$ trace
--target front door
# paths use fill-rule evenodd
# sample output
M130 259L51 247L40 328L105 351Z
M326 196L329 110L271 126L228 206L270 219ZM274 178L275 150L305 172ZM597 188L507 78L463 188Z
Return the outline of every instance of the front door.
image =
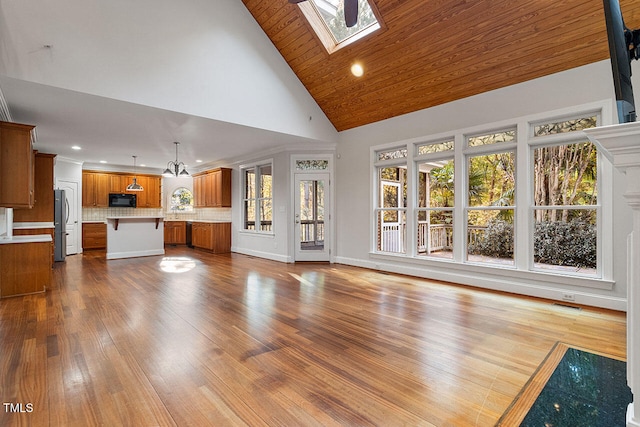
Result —
M328 173L295 174L295 222L294 226L295 246L295 261L330 261L330 208L329 204L330 182Z
M58 189L65 190L65 204L64 209L66 221L66 230L67 236L66 240L67 244L66 250L66 254L70 255L78 253L79 242L78 242L80 233L78 221L78 182L62 180L57 180Z

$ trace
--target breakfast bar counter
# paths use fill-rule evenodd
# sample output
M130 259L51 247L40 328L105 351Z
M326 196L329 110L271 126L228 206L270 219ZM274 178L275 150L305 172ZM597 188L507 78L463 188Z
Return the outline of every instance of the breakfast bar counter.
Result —
M107 248L106 259L114 259L158 255L164 255L164 225L162 216L113 216L107 218Z

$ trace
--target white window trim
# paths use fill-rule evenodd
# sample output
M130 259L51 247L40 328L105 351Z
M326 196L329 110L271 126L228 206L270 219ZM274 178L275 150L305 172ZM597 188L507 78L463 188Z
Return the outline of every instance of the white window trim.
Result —
M272 225L270 231L261 231L257 226L259 222L260 214L260 205L259 201L263 198L259 197L260 190L259 185L259 169L264 166L271 165L272 187L272 196L271 198L273 210L273 193L275 186L273 159L270 158L248 164L241 165L239 166L241 181L240 192L240 208L241 224L242 228L239 229L239 233L251 235L274 236L275 234L275 222L272 217ZM246 223L244 203L247 199L245 198L246 190L246 171L254 168L256 176L256 195L253 199L255 204L255 229L251 230L244 228Z
M418 178L420 171L419 165L427 162L450 161L454 161L454 185L456 181L455 144L454 136L443 139L413 144L415 148L415 154L413 159L416 177L414 182L418 182ZM415 199L416 204L411 215L414 216L416 231L412 239L416 240L420 225L418 219L419 212L451 212L455 218L456 212L456 191L454 191L454 200L453 207L418 207L419 190L419 186L414 187ZM419 146L436 144L454 139L454 149L419 155L418 153ZM416 244L412 245L415 256L420 259L430 259L446 261L451 261L455 260L455 244L454 242L454 252L451 259L445 258L435 257L429 254L420 254ZM455 242L456 234L454 224L453 238Z
M335 183L334 172L334 166L336 158L334 153L325 153L319 154L310 153L306 154L291 154L289 166L290 174L290 182L289 211L288 222L290 225L289 234L290 256L294 258L293 251L296 244L294 226L295 228L294 217L296 208L294 188L296 175L301 174L324 173L329 173L330 188L329 195L329 211L325 213L330 235L330 262L334 262L336 251L336 240L337 242L336 228L334 225L334 215L336 203L336 192L332 183ZM296 170L296 162L305 160L324 160L328 162L328 169L306 170Z
M469 260L467 236L468 236L468 217L469 211L478 210L514 210L514 244L513 265L500 265L501 268L510 269L518 269L518 261L517 263L519 249L517 243L517 227L519 222L518 213L518 202L517 197L519 192L518 185L518 149L519 125L512 124L501 128L489 128L485 131L472 133L462 133L462 137L464 141L461 150L463 154L462 170L460 172L462 175L462 186L463 200L458 210L461 211L462 219L462 223L460 233L460 240L456 243L460 246L457 251L458 259L454 255L454 260L462 263L474 265L487 266L491 267L498 264L487 262L477 262ZM473 157L477 157L489 155L499 153L512 153L514 157L514 164L516 169L515 186L516 199L514 205L501 207L481 206L470 206L468 196L468 177L469 159ZM481 135L510 131L511 130L516 130L516 141L510 142L502 142L493 144L474 146L467 145L469 138Z
M533 205L532 185L517 184L521 181L528 183L532 180L531 161L534 146L569 140L573 134L576 140L587 141L586 135L579 131L573 133L547 136L534 138L530 133L533 124L594 114L598 114L598 126L613 124L613 106L609 99L597 102L525 116L514 119L433 135L386 143L370 147L370 257L374 259L405 262L424 266L443 267L465 271L492 272L498 276L510 276L520 279L556 283L560 278L566 285L607 290L613 289L613 259L602 255L613 252L613 173L611 165L602 161L599 152L598 177L598 254L597 277L533 269L532 245L518 245L518 236L532 236L533 221L528 218ZM453 134L455 142L453 156L456 167L454 179L459 188L467 188L467 160L469 153L475 154L513 149L516 157L516 191L514 228L515 232L514 266L468 263L463 261L466 255L466 238L464 233L454 232L454 251L453 260L418 256L415 249L416 227L414 217L416 213L415 192L416 166L418 161L433 158L433 154L418 156L416 147L423 144L434 143L451 138ZM407 169L407 179L409 183L407 198L407 253L386 253L377 251L377 229L378 189L379 183L377 172L380 166L406 165ZM466 137L504 129L516 127L518 142L493 144L485 146L466 147ZM466 192L457 190L455 194L454 211L454 224L466 224L466 205ZM377 161L377 152L407 147L407 157L401 161L396 160ZM436 154L451 158L451 151ZM527 237L527 244L533 240Z
M374 190L372 190L373 209L371 211L371 224L374 224L376 228L371 230L370 239L372 252L379 254L387 254L393 256L397 255L405 257L415 255L415 250L412 245L408 244L409 236L413 236L414 222L412 215L412 211L406 206L413 206L414 196L408 191L406 205L401 208L389 209L388 210L398 210L405 213L406 225L405 252L401 253L383 252L377 251L378 240L377 239L377 219L379 211L383 210L387 210L380 207L380 200L379 196L381 187L379 177L379 169L387 167L401 167L406 166L407 170L406 176L407 182L413 179L414 169L409 163L414 151L408 151L414 149L408 145L404 146L397 143L392 143L371 148L372 172L372 183ZM378 160L377 156L379 152L390 151L407 148L407 157L383 160Z

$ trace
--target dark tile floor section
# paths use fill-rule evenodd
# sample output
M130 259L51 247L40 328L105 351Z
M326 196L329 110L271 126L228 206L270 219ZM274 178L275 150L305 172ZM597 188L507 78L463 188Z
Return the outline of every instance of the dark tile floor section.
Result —
M569 348L523 421L521 427L537 426L556 427L603 427L625 426L626 408L632 400L632 394L626 382L626 363L624 362L571 348Z

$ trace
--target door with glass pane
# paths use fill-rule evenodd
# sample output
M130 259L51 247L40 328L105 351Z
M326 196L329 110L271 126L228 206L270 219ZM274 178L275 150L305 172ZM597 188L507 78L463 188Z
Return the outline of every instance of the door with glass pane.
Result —
M330 238L329 177L329 173L314 173L312 174L296 174L295 183L295 204L294 219L295 261L329 261Z

